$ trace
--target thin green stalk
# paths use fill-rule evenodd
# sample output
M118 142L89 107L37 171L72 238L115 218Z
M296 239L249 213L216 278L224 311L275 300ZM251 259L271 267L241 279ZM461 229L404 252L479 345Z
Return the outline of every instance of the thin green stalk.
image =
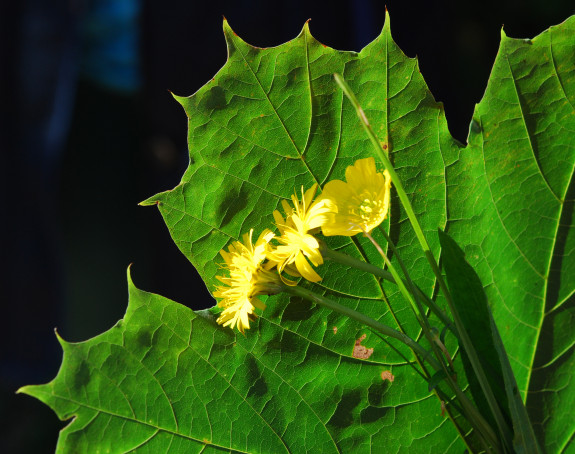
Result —
M367 133L374 147L375 152L388 171L395 188L412 225L426 257L439 284L450 306L453 304L450 293L441 275L438 265L427 241L405 190L400 179L390 161L388 155L388 151L384 150L376 135L373 131L365 114L357 99L344 79L338 74L334 74L334 78L354 107L361 122L362 126Z
M437 370L443 370L448 378L447 381L450 387L455 393L465 409L465 412L461 411L462 414L467 414L470 422L474 421L473 427L476 427L479 436L488 440L488 443L496 445L497 440L493 438L493 432L491 428L468 400L455 381L451 378L446 366L443 362L441 354L437 352L437 346L433 340L427 321L420 304L416 304L394 266L393 266L380 246L367 231L365 234L370 240L379 252L391 272L377 273L397 284L404 297L409 301L420 324L434 352L439 360L436 364L441 368L433 367ZM336 258L348 264L352 261L356 267L369 272L373 270L371 265L361 261L357 261L349 256L331 250L324 246L322 249L322 253L325 257ZM414 292L415 287L409 276L405 267L402 267ZM402 336L406 336L402 333L391 330ZM363 320L355 319L369 326ZM414 340L416 347L420 347ZM333 301L332 304L338 304Z
M437 356L436 346L438 347L448 361L452 371L454 368L453 361L445 346L436 335L432 333L430 324L417 293L416 288L404 264L393 243L387 234L383 229L379 229L382 231L404 274L409 287L409 291L413 298L412 308L416 313L416 317L419 313L418 321L419 319L423 332L430 343ZM369 239L379 252L388 267L392 272L394 276L398 275L386 254L369 232L364 232L365 236ZM447 369L445 372L448 373Z
M379 244L373 238L367 231L363 233L372 243L376 248L382 257L397 283L400 290L409 302L411 306L434 353L445 374L448 384L456 394L460 400L464 399L462 404L472 419L478 427L482 434L490 439L492 434L492 429L475 408L466 398L456 381L451 377L450 372L443 361L443 357L440 351L438 351L438 347L431 332L427 318L420 304L413 299L412 295L408 292L399 275Z
M503 452L500 441L492 428L473 404L457 386L454 388L456 395L464 410L464 414L467 413L468 420L477 431L480 438L485 444L484 448L489 452L493 449L497 452L501 453ZM448 381L452 381L450 377L448 377Z
M430 355L430 352L425 349L414 340L405 334L387 326L365 315L346 306L340 304L330 299L299 286L291 286L283 285L283 291L292 295L301 297L339 313L359 322L364 325L374 329L385 335L398 340L402 342L431 365L434 369L438 370L442 369L441 365Z
M381 291L381 300L384 301L399 330L405 334L407 334L402 324L390 302L389 298L386 296L381 280L376 279L378 287ZM360 252L363 259L367 261L367 257L363 254L363 248L358 241L357 237L351 237L350 239Z
M401 357L405 361L407 365L411 366L417 374L421 376L425 381L429 383L431 376L425 367L419 363L422 368L423 372L413 365L416 363L411 361L398 349L383 336L379 333L373 330L370 331L377 336L383 341ZM437 390L436 394L440 400L449 401L452 406L460 413L463 414L463 410L456 404L452 402L450 400L446 393L438 387L437 385L433 391Z
M334 261L369 273L387 280L395 284L396 281L391 273L368 263L354 258L346 254L329 249L326 244L322 242L320 248L322 255L325 259L330 259ZM457 335L453 327L453 323L442 310L419 289L413 285L420 297L423 297L429 307L443 322L447 326ZM428 382L428 378L421 373L417 368L414 369ZM455 404L455 407L459 413L464 414L463 410ZM388 345L399 353L403 358L403 356L393 345L388 343ZM374 333L387 342L384 337L374 331ZM455 420L450 416L450 418L457 428ZM407 363L411 364L408 360L404 357ZM396 256L400 257L395 250ZM405 268L404 273L408 276ZM477 433L481 432L478 428ZM468 443L464 440L466 444Z
M465 414L462 408L456 403L438 386L437 386L432 390L442 403L448 402L450 408L445 407L448 417L455 427L460 436L470 452L472 451L465 434L457 422L452 414L451 407L462 415ZM401 357L405 360L406 364L410 365L425 381L429 383L431 377L424 364L419 363L423 371L421 371L407 358L403 354L400 350L399 350L383 336L379 333L373 330L370 330L383 341Z
M405 284L381 247L374 239L369 232L364 232L364 234L372 243L384 260L387 267L390 271L400 291L404 297L409 303L416 317L422 328L428 337L430 327L429 327L424 313L414 299L413 295L408 291Z
M348 255L331 249L324 243L320 241L320 251L324 259L328 259L341 264L347 266L363 271L384 279L395 284L396 282L391 273L383 269L366 262L357 259ZM458 339L458 334L453 324L445 312L431 299L426 295L415 285L415 291L418 297L422 299L426 305L442 322Z
M396 190L426 257L428 261L451 310L462 345L466 352L498 426L501 436L507 446L511 449L513 434L506 421L490 386L476 351L468 334L463 325L446 284L442 276L438 265L426 239L406 192L399 177L395 171L384 149L373 131L365 114L353 92L343 78L338 74L334 74L334 78L354 107L362 125L373 145L375 151L389 173Z
M410 292L415 296L415 300L418 305L419 310L423 313L419 296L416 290L416 287L411 278L408 271L403 262L393 242L383 227L380 225L378 228L385 238L392 252L395 256L406 279ZM447 349L443 343L437 335L433 334L431 340L438 345L441 350L447 359L452 369L454 369L452 358ZM373 243L376 240L371 239ZM426 319L427 322L427 316Z
M324 259L332 260L343 265L349 266L359 270L364 271L375 276L380 277L390 282L395 283L395 279L391 273L369 263L355 258L349 255L330 249L324 242L320 242L320 251Z
M425 321L425 325L430 329L426 314L422 307L416 287L411 278L394 244L384 229L379 226L381 232L383 232L384 236L396 258L405 277L406 283L409 288L409 292L413 295L414 301L421 316ZM391 262L383 250L369 232L366 232L365 235L377 249L389 268L392 269Z
M425 361L426 361L436 370L445 370L445 366L431 357L429 352L408 336L376 321L356 311L315 293L307 289L297 286L284 286L284 291L293 295L301 297L347 316L365 325L378 331L383 334L399 340L409 347ZM492 446L497 446L498 444L489 425L483 418L447 373L449 386L453 389L471 421L475 421L475 426L480 434L482 434Z
M418 298L416 290L416 287L413 282L395 246L395 245L387 233L384 228L382 228L380 224L379 229L384 236L388 244L396 258L404 275L411 292L416 298ZM374 243L376 241L368 234L365 235Z
M408 336L354 310L348 307L342 305L330 299L299 286L288 286L282 284L282 290L287 293L303 298L339 313L357 321L362 324L378 331L384 335L397 339L409 347L415 353L430 364L436 370L444 370L444 366L434 359L429 352ZM497 447L499 444L490 427L470 401L448 375L447 379L450 386L456 394L470 422L475 421L474 427L478 430L491 446Z
M410 361L403 353L388 340L378 332L370 328L370 330L373 334L377 336L384 342L393 350L405 361L407 365L411 366L414 371L419 375L428 383L430 379L430 375L427 370L426 367L419 362L414 361ZM417 364L421 366L422 370L421 370L414 365Z

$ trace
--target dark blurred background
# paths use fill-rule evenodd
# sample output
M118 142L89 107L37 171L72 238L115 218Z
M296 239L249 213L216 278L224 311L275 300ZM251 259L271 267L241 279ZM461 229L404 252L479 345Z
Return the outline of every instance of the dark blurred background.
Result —
M68 341L82 341L110 328L124 314L127 303L126 268L133 261L132 276L139 287L170 298L197 310L214 304L192 266L173 243L157 209L136 206L138 202L177 185L187 165L186 116L168 91L187 96L195 92L221 68L227 59L222 27L222 14L243 40L262 47L278 45L297 36L308 17L314 37L335 49L358 51L378 35L384 22L385 3L376 1L272 1L80 0L23 0L0 2L0 187L3 202L0 217L0 299L5 316L0 335L0 453L54 453L59 429L64 426L50 409L28 396L13 394L22 385L49 382L57 373L62 354L53 332L54 328ZM387 0L394 39L408 56L419 56L421 70L435 98L444 103L451 134L464 143L474 105L481 99L498 47L502 24L510 37L532 37L574 13L573 0L482 2Z

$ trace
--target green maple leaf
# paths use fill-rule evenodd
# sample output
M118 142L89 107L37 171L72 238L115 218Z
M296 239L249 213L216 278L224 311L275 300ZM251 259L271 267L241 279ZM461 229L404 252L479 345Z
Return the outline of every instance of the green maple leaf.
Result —
M550 452L564 452L575 434L575 424L566 422L565 417L575 405L575 383L569 377L575 366L575 236L573 206L575 198L575 66L572 59L575 54L575 17L552 28L532 40L511 39L502 34L502 42L484 97L475 110L469 136L469 145L455 154L446 155L448 195L450 211L449 233L465 248L467 257L481 278L515 374L520 392L528 408L531 420L543 446Z
M359 126L355 112L333 80L333 73L341 73L352 87L401 177L435 255L441 254L436 228L446 229L462 246L481 279L541 444L554 453L565 451L575 431L575 424L564 419L575 399L569 372L573 370L575 245L573 215L575 151L575 118L574 17L528 42L504 37L485 96L477 107L466 148L450 136L442 106L434 101L413 59L408 59L391 39L388 17L382 34L359 53L334 51L313 39L306 25L298 38L276 48L262 49L247 45L223 22L230 58L214 79L189 98L177 98L188 115L190 164L179 186L145 201L158 206L177 245L199 271L211 291L216 283L220 250L253 227L256 233L273 225L272 212L297 189L344 176L345 168L359 158L369 156L371 144ZM130 301L126 317L110 331L81 344L64 343L63 369L50 384L21 389L51 405L61 419L76 417L59 438L60 452L85 452L97 445L115 452L185 452L226 450L241 452L462 452L463 445L453 424L441 415L440 403L404 359L412 354L399 345L399 354L354 322L286 296L269 297L262 316L244 338L216 325L211 312L197 314L160 296L144 293L130 284ZM394 286L328 262L318 270L324 278L317 290L395 328L398 320L413 338L420 331ZM392 199L390 232L415 282L432 296L434 281L397 197ZM330 240L332 247L379 265L380 260L363 238ZM364 345L375 348L369 360L354 359L351 353L355 340L365 333ZM382 371L391 371L395 377L393 384L381 378Z

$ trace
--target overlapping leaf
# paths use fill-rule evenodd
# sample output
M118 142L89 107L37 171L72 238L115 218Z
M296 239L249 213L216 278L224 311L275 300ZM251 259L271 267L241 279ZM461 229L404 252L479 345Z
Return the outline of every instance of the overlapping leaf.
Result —
M575 163L575 17L560 25L552 28L532 40L511 39L502 34L502 41L484 98L475 109L469 137L469 146L454 156L446 155L448 184L449 232L466 250L466 255L481 277L516 376L520 392L527 403L531 418L542 442L552 452L563 452L575 436L575 423L564 420L575 404L575 382L569 377L575 366L574 348L575 342L575 236L573 206L575 195L574 167Z
M573 369L573 291L575 271L573 220L575 113L574 18L528 42L504 38L485 97L476 109L466 149L450 137L441 104L434 102L413 59L406 58L391 38L388 19L381 36L359 53L334 51L313 39L306 25L299 37L277 48L261 49L246 44L224 23L230 58L214 79L189 98L178 98L188 115L190 166L178 187L149 199L145 204L157 204L175 241L212 289L218 269L218 251L252 227L258 232L272 226L272 211L295 190L343 176L346 166L370 153L370 145L331 74L341 72L356 94L401 177L435 253L440 254L436 230L444 227L466 250L467 258L481 277L504 342L543 445L555 453L565 449L575 430L563 417L575 399L569 371ZM369 452L461 452L462 445L452 424L440 415L439 403L401 357L372 335L363 342L376 349L368 362L350 358L353 344L363 331L360 326L295 299L270 298L264 315L244 339L168 300L131 288L130 306L125 320L108 332L84 344L63 343L65 354L63 369L51 384L24 389L52 406L62 418L78 415L59 440L62 452L85 451L98 439L115 451L155 452L160 445L174 452L225 449L246 452ZM331 263L320 268L322 292L393 327L396 322L386 303L390 302L409 334L417 336L417 327L393 287ZM390 232L418 285L432 295L434 282L399 202L393 198ZM331 246L378 263L372 249L361 239L332 241ZM392 370L396 380L391 385L380 377L383 370Z

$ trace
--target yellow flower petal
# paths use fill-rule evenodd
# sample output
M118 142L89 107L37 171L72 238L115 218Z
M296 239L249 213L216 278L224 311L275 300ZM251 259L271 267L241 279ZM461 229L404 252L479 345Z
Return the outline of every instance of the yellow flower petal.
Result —
M292 195L293 208L285 201L281 201L286 216L285 220L278 210L274 211L274 218L281 235L277 239L280 245L268 252L267 257L269 261L265 268L269 269L275 265L280 275L285 270L289 275L308 277L314 282L322 280L309 264L308 259L316 266L323 263L317 239L313 237L312 233L326 222L329 211L326 202L319 200L314 201L317 185L315 184L305 192L302 185L301 192L302 198L300 202L296 194ZM294 285L294 282L285 280L282 275L282 280L289 285Z
M266 270L261 266L270 248L269 243L275 235L271 230L266 229L259 237L254 246L252 241L253 229L247 234L243 235L243 242L236 241L228 246L228 251L221 250L220 254L225 262L225 267L229 272L229 276L216 276L224 285L216 288L214 296L221 299L217 305L225 309L217 319L217 323L227 326L233 329L237 326L238 330L244 334L245 329L249 329L249 322L257 318L253 308L265 309L265 304L255 296L262 294L270 294L279 292L279 280L277 274Z
M307 280L311 282L317 282L321 281L321 278L314 270L309 263L302 254L297 254L295 261L295 265L298 271L301 275L303 277Z
M352 236L358 233L370 231L384 221L389 212L391 179L387 170L382 173L377 173L374 158L359 159L353 166L349 166L346 170L346 182L335 180L328 182L325 186L321 198L326 201L326 206L329 211L326 215L328 221L322 225L322 233L327 236L339 235L344 236Z

